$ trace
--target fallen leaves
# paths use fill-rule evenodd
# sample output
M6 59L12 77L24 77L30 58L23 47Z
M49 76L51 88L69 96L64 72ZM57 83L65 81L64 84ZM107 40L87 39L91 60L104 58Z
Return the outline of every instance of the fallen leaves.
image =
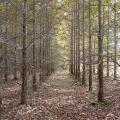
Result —
M20 86L16 84L14 85L9 85L5 87L4 96L2 107L4 109L1 116L1 120L120 120L120 97L119 92L120 88L118 84L114 82L113 86L111 86L111 82L113 81L106 81L106 89L107 91L105 97L108 102L110 102L109 105L107 103L101 104L92 105L92 103L96 103L96 94L97 90L95 89L94 88L93 93L88 92L86 87L80 86L80 84L72 84L74 83L72 78L66 73L60 72L58 72L52 76L44 83L40 87L37 92L31 94L31 90L29 88L28 95L28 104L26 105L20 105L18 104L19 102ZM94 81L94 86L96 86L96 81ZM27 86L30 88L32 87ZM117 89L116 87L117 84Z

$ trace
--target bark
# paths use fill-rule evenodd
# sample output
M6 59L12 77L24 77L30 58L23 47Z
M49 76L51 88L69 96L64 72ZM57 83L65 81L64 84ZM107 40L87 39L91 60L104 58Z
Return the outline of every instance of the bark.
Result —
M85 21L85 14L84 16L85 12L85 0L83 0L83 14L82 12L83 17L82 21L83 27L82 25L83 29L83 32L82 30L83 33L82 32L83 37L83 70L82 81L82 85L85 85L86 83L86 81L85 74L86 76L85 71L86 73L85 68L86 70L85 61L85 27L84 29Z
M27 0L24 0L23 9L23 41L22 56L22 83L21 98L21 104L26 104L27 100L26 102L27 96L27 86L26 71L26 38L27 40L26 36L27 38L26 29L26 23L27 25L26 20L27 5Z
M15 20L14 30L15 36L14 34L15 38L14 41L15 45L14 50L14 80L17 80L17 61L16 57L17 53L16 44L17 46L16 42L17 36L17 7L16 7Z
M42 7L40 10L40 16L39 20L41 21L39 21L40 27L39 25L40 29L40 39L39 52L39 71L40 69L39 73L40 72L39 78L39 82L41 85L42 79L42 71L41 73L42 67L42 33L41 35L42 29L42 9L41 11Z
M98 102L103 102L103 97L104 99L103 94L103 45L102 30L102 0L98 0L98 21L99 25L98 40L98 78L99 82L98 97Z
M75 75L76 79L78 79L78 75L77 77L78 73L78 21L77 23L78 19L78 1L76 0L75 3L75 9L76 7L75 13L76 17L75 15L75 25L76 29L74 30L76 30L75 35L75 41L76 45L75 50L76 48L75 53L75 57L76 61L75 64L76 62L75 69L76 69L75 72L76 70Z
M35 58L35 0L33 0L33 91L36 91L37 87L36 78L36 71Z
M107 20L108 24L107 37L107 77L109 77L109 28L110 24L109 26L110 18L109 19L110 15L109 2L108 4L108 16Z
M73 41L73 37L74 33L73 35L74 23L73 24L74 20L73 22L74 17L73 19L74 15L74 6L72 9L71 24L71 30L70 39L71 37L70 44L70 73L73 74L73 70L74 60L73 62L74 58L73 58L74 56L73 53L74 55L73 50L73 45L74 45Z
M91 56L92 51L92 47L91 34L91 0L89 0L89 62L90 60L89 67L89 91L92 91L92 54Z
M117 32L116 29L117 31L116 26L117 25L116 22L117 22L116 19L117 16L116 11L116 0L114 0L114 61L115 59L114 66L114 80L116 80L117 76L117 68L116 64L117 58L117 43L116 32Z
M8 34L8 20L6 20L6 24L5 33L5 56L4 60L5 64L5 77L4 75L5 79L6 83L8 80L8 48L6 42L7 44ZM8 11L8 4L7 0L5 1L6 7L6 17L7 19Z
M78 73L77 77L78 75L77 79L78 77L78 81L81 81L81 73L80 66L81 68L80 59L80 51L81 53L80 48L80 20L79 22L80 18L80 3L79 2L81 1L78 0L78 16L77 17L78 21L77 19L78 24L77 22L78 28L78 69L77 67L78 70L77 75Z
M74 8L73 11L74 9L73 16L73 73L75 76L75 2L74 4Z

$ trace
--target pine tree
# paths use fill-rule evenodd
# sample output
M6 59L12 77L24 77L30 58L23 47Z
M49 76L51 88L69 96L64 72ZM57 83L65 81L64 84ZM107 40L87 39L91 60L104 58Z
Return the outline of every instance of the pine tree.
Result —
M98 32L99 30L98 35L98 76L99 82L98 97L98 102L103 102L103 45L102 30L102 0L98 0L98 18L99 24L99 28Z
M27 98L27 85L26 70L26 43L27 35L26 31L27 23L26 24L27 20L26 22L27 7L27 0L24 0L23 5L23 41L22 45L23 43L22 54L22 83L21 98L21 104L26 104L27 100L26 102Z

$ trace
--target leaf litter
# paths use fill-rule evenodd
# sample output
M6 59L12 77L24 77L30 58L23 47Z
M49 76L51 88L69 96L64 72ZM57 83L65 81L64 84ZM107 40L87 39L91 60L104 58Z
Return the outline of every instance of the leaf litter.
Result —
M120 87L120 82L114 82L111 80L105 80L105 100L107 100L103 103L97 103L97 89L95 89L97 85L97 81L95 79L93 86L94 88L91 94L88 90L87 86L81 86L78 82L74 84L74 78L70 77L68 73L59 71L59 72L54 73L49 79L38 88L37 92L32 92L28 90L27 97L28 97L27 101L27 105L19 105L20 101L20 85L18 85L15 81L10 83L10 82L5 85L3 94L1 95L3 96L2 107L1 120L120 120L120 93L119 95Z

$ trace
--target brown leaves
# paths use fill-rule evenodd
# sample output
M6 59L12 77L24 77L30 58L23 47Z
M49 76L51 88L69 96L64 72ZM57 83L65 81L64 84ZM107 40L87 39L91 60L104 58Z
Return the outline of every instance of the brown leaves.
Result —
M110 80L105 82L107 91L105 96L107 101L108 102L106 102L102 104L98 104L96 101L96 95L95 95L97 91L98 90L94 89L93 93L91 93L87 91L87 87L80 86L80 84L73 85L73 79L68 76L68 74L64 74L60 72L59 72L50 77L50 79L44 83L43 84L38 90L38 91L32 94L30 89L29 87L28 96L28 105L19 106L18 104L19 100L20 86L16 85L10 85L9 87L5 87L3 103L2 108L4 109L2 113L2 120L7 120L5 119L12 120L119 120L120 118L120 103L119 90L118 83L111 86ZM94 82L94 88L96 88L96 82ZM97 103L95 105L91 104L93 103ZM117 89L116 87L117 84Z

